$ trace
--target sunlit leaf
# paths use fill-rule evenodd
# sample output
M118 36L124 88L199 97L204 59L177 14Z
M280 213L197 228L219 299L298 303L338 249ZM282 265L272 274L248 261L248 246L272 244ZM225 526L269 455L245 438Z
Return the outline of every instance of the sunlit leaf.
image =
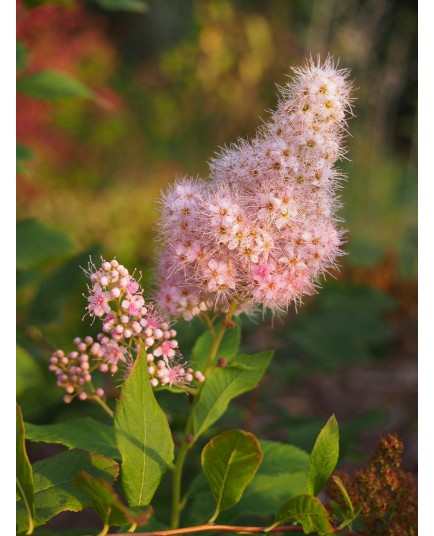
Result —
M210 377L206 381L200 394L199 400L193 410L193 416L194 434L196 439L221 417L226 410L230 401L234 398L256 387L265 372L272 357L274 351L269 351L251 355L242 355L232 359L229 366L225 368L216 368Z
M231 430L223 433L213 438L203 449L201 458L203 470L207 478L216 502L216 508L210 522L214 521L220 512L232 507L240 500L245 489L256 473L261 462L263 455L259 443L253 434L239 430Z
M116 441L122 460L122 485L129 505L134 507L148 505L151 501L161 479L174 458L174 444L166 416L156 401L150 382L145 354L141 353L136 360L134 366L122 387L121 394L116 407L114 419Z
M309 457L307 479L307 489L310 494L315 496L319 493L335 469L339 456L339 430L338 425L334 414L328 421L317 437L314 447Z

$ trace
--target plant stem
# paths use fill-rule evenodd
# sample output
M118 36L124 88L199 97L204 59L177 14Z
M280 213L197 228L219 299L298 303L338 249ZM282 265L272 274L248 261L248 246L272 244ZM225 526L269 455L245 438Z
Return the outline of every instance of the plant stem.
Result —
M201 390L203 385L202 383L192 405L183 438L173 472L172 493L172 506L171 525L172 529L178 529L180 518L180 513L182 508L181 499L182 473L186 457L188 451L198 437L191 438L191 434L193 429L193 411L200 397ZM237 302L233 301L217 333L213 335L214 328L211 323L207 326L213 337L213 343L207 361L204 373L206 379L215 367L215 360L219 347L229 323L237 307Z
M112 410L109 407L99 396L95 395L91 395L90 397L89 395L89 400L91 400L97 403L105 412L108 415L112 418L113 418L114 414Z
M219 348L224 335L232 316L234 313L238 304L237 302L233 301L230 306L229 310L226 315L215 337L212 347L210 351L204 373L206 379L216 364L214 362Z
M214 531L240 533L263 534L265 529L266 528L257 526L246 526L218 525L207 523L202 525L169 530L165 530L150 532L136 533L136 536L173 536L183 534L189 534L210 531ZM303 533L302 527L296 527L298 526L278 526L270 530L270 532L296 532ZM357 533L348 530L340 531L338 530L334 533L349 536L357 536ZM125 533L118 533L109 536L130 536Z
M179 451L173 473L172 494L172 505L171 526L174 530L179 526L181 506L181 495L182 473L186 456L190 446L188 439L192 428L192 418L189 418L186 428L184 438Z

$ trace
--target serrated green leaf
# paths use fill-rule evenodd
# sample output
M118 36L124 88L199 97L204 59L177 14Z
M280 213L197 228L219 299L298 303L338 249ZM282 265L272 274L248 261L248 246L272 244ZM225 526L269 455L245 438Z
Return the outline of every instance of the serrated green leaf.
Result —
M133 507L149 505L162 477L167 470L174 457L174 444L166 416L156 401L150 382L145 355L141 353L138 357L130 374L122 387L121 394L116 406L114 421L116 442L122 459L122 485L129 505Z
M52 70L43 70L38 72L20 77L16 82L17 91L30 97L48 100L55 100L76 97L89 99L92 98L92 92L81 82L67 74Z
M16 245L17 255L16 264L18 269L27 269L32 268L46 262L66 257L72 253L74 246L73 240L67 233L51 227L43 223L33 220L24 220L17 222L16 230Z
M266 370L273 355L273 350L252 355L242 355L232 359L230 364L234 367L218 368L214 370L212 375L206 381L201 391L199 400L193 410L194 441L223 415L232 399L256 387ZM243 367L249 367L249 370L243 370ZM241 368L235 368L238 363Z
M276 516L276 521L272 527L285 523L299 523L302 527L305 534L312 532L333 532L334 530L330 522L328 512L318 499L308 494L304 494L292 498L282 506Z
M39 385L42 379L42 374L39 366L33 358L25 349L18 345L17 344L16 351L16 395L19 399L24 393L28 389Z
M253 434L239 430L231 430L223 433L213 438L202 450L201 461L204 473L208 480L212 492L216 501L216 509L209 522L214 522L219 513L235 505L240 499L246 487L256 473L263 457L259 442Z
M111 11L126 11L144 13L148 10L148 4L143 0L94 0L101 8Z
M335 469L339 456L339 429L338 424L334 415L332 415L318 436L312 451L309 457L307 479L307 487L308 493L315 496L319 493Z
M89 417L84 417L47 425L37 425L26 423L27 439L37 442L54 443L65 445L69 448L77 448L106 456L120 461L120 455L115 442L115 437L113 428L94 419Z
M34 487L34 497L36 512L35 526L40 526L57 514L63 511L79 511L90 504L90 499L87 493L75 487L73 483L78 474L84 470L94 476L106 479L111 482L117 477L119 470L118 464L114 461L103 456L76 449L63 452L57 455L37 462L33 465ZM22 531L25 524L25 508L22 500L17 500L17 518L18 532Z
M229 360L236 356L239 349L241 338L241 329L239 319L234 318L234 327L226 330L220 345L216 356L216 360L223 357ZM192 350L191 358L194 365L198 370L204 370L214 341L208 329L197 338L197 340ZM221 323L217 323L214 330L218 331Z
M27 455L25 444L25 433L22 413L18 403L16 406L16 491L21 500L23 506L22 523L22 531L26 531L26 534L32 534L34 527L35 514L34 493L34 485L32 468Z
M284 501L290 497L306 493L306 481L308 454L304 451L294 446L272 441L260 440L259 444L263 453L263 460L255 476L247 486L239 503L226 512L222 512L219 518L221 523L228 523L243 514L258 516L274 515ZM201 523L211 515L214 509L214 500L204 475L198 475L187 492L191 501L187 510L187 523L192 525Z
M95 246L71 258L59 266L56 270L51 273L43 280L38 288L29 308L29 316L31 323L41 326L58 320L61 314L62 307L72 294L79 294L85 286L85 276L79 266L86 266L90 257L96 257L100 254L101 250L99 246Z
M28 57L28 50L24 43L21 41L17 40L16 43L16 68L17 72L24 70L26 66Z
M84 490L90 495L94 508L105 524L119 526L134 523L138 525L146 525L152 513L151 507L137 511L127 507L121 501L110 484L106 480L92 476L85 472L81 472L75 480L74 485Z

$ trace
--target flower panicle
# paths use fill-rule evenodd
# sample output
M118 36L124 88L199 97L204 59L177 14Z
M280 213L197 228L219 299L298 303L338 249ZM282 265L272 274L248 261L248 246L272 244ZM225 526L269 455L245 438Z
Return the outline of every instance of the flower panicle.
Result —
M352 115L351 85L348 70L337 68L329 56L323 63L310 60L304 67L294 68L294 77L283 87L277 108L252 141L242 140L226 148L210 161L211 181L183 177L163 195L158 229L160 241L159 286L155 300L162 310L173 317L182 316L187 320L207 311L226 312L232 300L238 302L238 311L251 312L257 308L286 311L290 305L300 303L303 296L314 293L319 279L338 267L337 260L342 254L345 232L338 227L340 220L336 214L341 205L338 194L344 176L334 165L345 156L344 139L348 117Z
M61 350L56 351L51 355L49 369L57 376L57 384L66 391L64 401L69 403L75 396L84 401L91 396L103 398L105 394L102 388L94 389L92 382L92 371L115 374L120 366L128 371L133 360L133 355L142 350L146 353L151 385L155 387L168 384L180 387L188 386L195 382L200 383L204 379L200 371L195 371L182 361L176 338L177 333L153 303L146 303L143 297L144 290L136 277L115 259L109 262L101 258L101 265L97 268L91 259L85 273L89 279L86 312L92 319L99 318L102 325L102 331L97 336L95 340L91 337L73 339L77 349L67 355Z

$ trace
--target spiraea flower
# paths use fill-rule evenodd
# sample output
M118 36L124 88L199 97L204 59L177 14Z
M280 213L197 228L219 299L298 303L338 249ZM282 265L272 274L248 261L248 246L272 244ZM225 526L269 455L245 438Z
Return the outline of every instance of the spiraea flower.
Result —
M338 227L339 189L344 176L333 166L344 155L343 138L346 131L346 119L351 113L350 83L347 70L339 69L329 57L323 64L310 61L302 68L296 68L292 80L283 88L277 108L252 141L242 141L225 149L210 162L211 175L208 181L183 177L163 195L159 231L161 246L157 302L163 311L172 316L182 316L188 320L206 310L226 311L231 302L236 302L238 311L250 311L259 307L280 311L301 300L302 296L314 292L320 277L337 266L337 258L342 255L344 231Z
M139 280L115 259L110 262L103 260L98 268L91 262L85 272L89 279L86 310L88 315L94 319L99 318L102 324L102 332L98 334L96 342L90 337L73 339L77 349L67 355L59 349L51 356L49 369L56 374L58 385L66 390L65 402L69 402L76 396L82 400L92 396L104 397L104 390L92 387L92 371L116 373L121 366L129 371L134 360L133 355L141 351L146 353L151 384L155 387L167 385L181 387L204 381L203 375L189 367L180 354L176 337L177 333L154 304L145 302Z

